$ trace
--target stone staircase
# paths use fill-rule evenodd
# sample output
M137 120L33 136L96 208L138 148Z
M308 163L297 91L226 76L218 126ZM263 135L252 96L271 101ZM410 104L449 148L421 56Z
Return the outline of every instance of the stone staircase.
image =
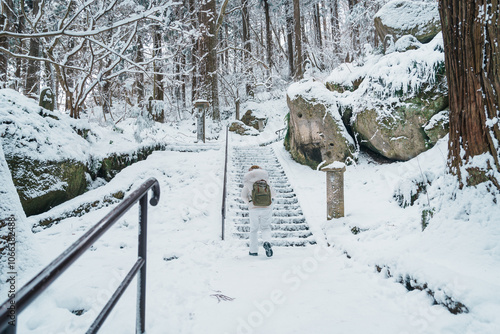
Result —
M227 225L231 233L235 238L244 240L249 239L250 228L248 207L240 197L243 177L251 165L258 165L269 172L270 185L276 190L276 196L271 227L272 231L272 246L305 246L309 244L316 244L315 238L311 232L301 209L296 195L288 180L286 175L277 158L272 148L268 147L234 147L230 155L231 164L228 168L228 172Z

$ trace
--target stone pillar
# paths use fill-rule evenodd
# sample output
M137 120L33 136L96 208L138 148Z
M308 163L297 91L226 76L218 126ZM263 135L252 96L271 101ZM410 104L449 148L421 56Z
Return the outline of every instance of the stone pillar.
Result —
M203 111L197 115L197 142L202 141L204 144L205 142L205 112Z
M194 106L196 110L197 114L197 142L201 141L205 144L205 137L206 139L205 133L206 129L205 124L206 115L206 111L209 107L209 102L205 100L196 100L198 101L194 101Z
M259 132L263 132L264 130L264 120L266 119L257 119L258 125L258 130Z
M345 164L340 162L334 162L334 163L325 167L320 170L326 172L327 194L327 219L330 220L334 218L339 218L344 217L344 173L346 169Z

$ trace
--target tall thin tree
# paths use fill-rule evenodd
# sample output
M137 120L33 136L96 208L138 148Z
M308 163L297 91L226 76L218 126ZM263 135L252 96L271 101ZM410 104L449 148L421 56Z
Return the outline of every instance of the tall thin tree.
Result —
M293 0L294 25L295 43L295 57L296 61L295 63L295 67L294 80L298 80L302 79L303 75L303 69L302 46L301 22L300 0Z
M39 57L40 49L40 41L36 38L31 38L30 41L29 54L30 58L27 65L26 78L24 90L24 94L28 96L37 96L39 92L40 84L40 61L33 59ZM39 10L39 6L40 0L34 0L28 2L29 7L34 18L38 15ZM33 25L31 28L36 30L36 20L32 20Z

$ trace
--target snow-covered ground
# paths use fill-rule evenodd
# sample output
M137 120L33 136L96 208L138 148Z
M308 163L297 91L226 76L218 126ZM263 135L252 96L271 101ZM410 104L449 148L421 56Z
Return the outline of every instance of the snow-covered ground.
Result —
M273 147L297 194L301 206L318 244L313 246L290 248L275 248L273 258L248 256L248 249L229 235L221 242L221 206L225 140L222 135L209 150L196 152L155 151L148 159L129 166L108 183L53 209L52 213L73 207L82 201L101 197L119 190L132 191L149 177L158 178L161 188L160 204L149 208L147 304L147 333L492 333L500 333L500 223L499 195L493 195L483 186L458 192L455 182L445 175L446 138L429 151L406 163L378 164L362 153L356 165L348 166L345 175L345 218L326 221L326 178L324 173L295 163L279 141ZM18 333L84 333L133 263L137 253L137 209L133 209L113 227L78 261L27 309L20 314ZM50 262L108 212L112 206L87 213L81 217L69 218L52 227L36 233L32 239L41 250L39 270ZM100 333L134 333L136 289L134 281L105 323ZM287 109L285 98L261 104L272 116L266 131L259 137L241 137L230 133L229 145L255 145L273 138L275 130L282 128ZM448 297L465 305L470 312L454 315L441 305L433 305L433 299L425 292L414 290L409 292L398 280L407 276L429 287L437 301L443 301ZM395 192L408 199L414 186L411 180L432 182L413 206L402 208L394 197ZM422 233L421 212L424 208L436 210L426 229ZM38 217L28 217L27 222L34 223ZM103 131L100 141L108 143ZM5 284L0 291L5 296Z

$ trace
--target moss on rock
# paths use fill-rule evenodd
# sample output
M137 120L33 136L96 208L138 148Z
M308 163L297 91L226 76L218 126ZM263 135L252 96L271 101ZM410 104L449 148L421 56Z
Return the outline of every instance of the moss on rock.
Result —
M11 171L13 177L13 181L18 193L24 210L27 216L41 213L51 208L83 193L87 187L86 172L86 166L81 162L70 160L44 162L35 160L30 160L24 157L6 157L7 162Z

